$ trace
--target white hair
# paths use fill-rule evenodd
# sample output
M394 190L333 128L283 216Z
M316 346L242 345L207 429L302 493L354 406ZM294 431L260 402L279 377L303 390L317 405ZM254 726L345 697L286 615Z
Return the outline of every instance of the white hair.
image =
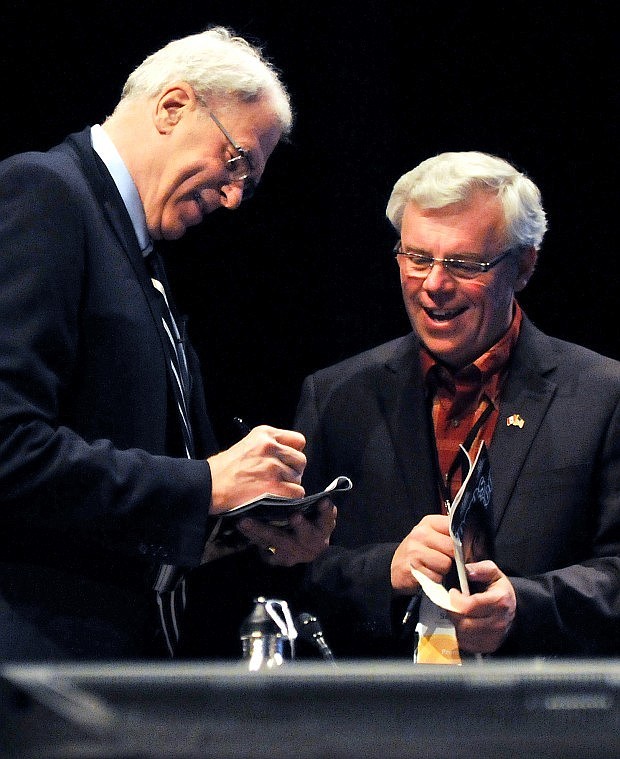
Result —
M499 198L503 207L508 245L539 248L547 227L546 216L542 206L540 191L534 183L505 160L485 153L471 151L467 152L446 152L425 160L412 170L403 175L395 184L386 209L387 217L399 233L406 204L412 202L423 209L436 209L467 200L476 192L481 190L493 193Z
M293 118L289 95L276 69L263 55L261 49L223 27L214 27L202 32L172 41L146 58L129 76L123 88L120 104L141 97L155 97L166 85L176 81L185 81L192 87L200 103L207 106L212 99L231 99L243 102L255 102L265 98L269 100L280 123L283 135L290 134Z

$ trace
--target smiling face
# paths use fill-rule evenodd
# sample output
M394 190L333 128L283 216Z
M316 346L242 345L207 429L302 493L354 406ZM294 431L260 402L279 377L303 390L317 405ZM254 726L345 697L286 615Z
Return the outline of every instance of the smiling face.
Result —
M189 227L200 223L205 215L221 207L234 210L242 201L243 181L231 181L226 161L238 154L208 113L213 111L237 144L247 151L252 167L252 181L258 183L270 155L281 137L281 130L269 102L264 100L253 103L215 104L209 110L197 102L191 89L182 83L169 89L159 100L153 118L158 134L155 157L151 160L148 172L140 178L139 189L144 205L149 231L154 239L176 239L181 237Z
M401 271L401 284L404 302L412 327L428 350L441 361L455 369L464 367L486 352L507 330L512 319L514 293L525 285L534 268L537 253L532 249L510 255L490 270L471 280L458 280L436 263L425 278L408 277ZM454 204L441 209L421 209L412 202L406 206L402 220L401 239L403 251L420 253L438 258L453 258L489 261L506 249L503 212L500 201L493 195L479 190L470 202Z

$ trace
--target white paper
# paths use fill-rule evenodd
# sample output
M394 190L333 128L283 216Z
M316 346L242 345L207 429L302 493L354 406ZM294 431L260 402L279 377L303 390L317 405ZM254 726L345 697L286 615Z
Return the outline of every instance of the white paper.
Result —
M426 596L436 605L446 610L458 613L451 603L448 590L441 584L435 582L419 571L411 567L411 572L414 578L417 580Z

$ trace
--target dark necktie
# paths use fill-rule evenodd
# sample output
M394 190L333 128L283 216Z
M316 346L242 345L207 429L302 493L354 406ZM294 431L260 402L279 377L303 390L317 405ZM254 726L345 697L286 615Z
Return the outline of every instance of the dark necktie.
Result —
M168 358L173 377L172 388L181 423L184 444L187 457L193 458L195 453L189 409L189 401L191 385L184 345L184 338L185 324L182 320L180 329L172 314L165 288L166 278L161 259L157 251L152 251L146 258L153 285L159 295L162 323L167 336Z
M187 458L194 458L195 452L189 410L189 398L191 385L184 345L184 336L185 324L183 320L180 331L174 318L166 292L167 281L161 259L157 251L153 250L145 258L153 286L159 295L160 313L164 330L167 336L166 344L167 356L173 378L171 384L175 401L179 414ZM153 586L156 593L161 625L170 657L174 655L179 636L179 620L185 605L185 592L183 576L183 568L170 564L161 564Z

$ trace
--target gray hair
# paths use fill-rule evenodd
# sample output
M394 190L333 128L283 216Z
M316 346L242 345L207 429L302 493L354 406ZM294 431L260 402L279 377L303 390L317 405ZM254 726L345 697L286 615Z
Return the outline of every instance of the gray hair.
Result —
M214 27L202 32L172 41L146 58L129 76L123 88L120 103L143 97L155 97L166 85L176 81L185 81L192 87L200 103L206 107L212 98L235 99L242 102L256 102L266 97L271 103L284 135L288 135L292 127L293 118L289 95L276 69L263 55L261 49L223 27Z
M482 152L471 151L467 152L446 152L425 160L412 170L404 174L395 184L386 209L387 216L396 230L400 232L404 210L409 201L424 209L433 209L468 200L474 192L481 190L496 194L502 204L506 223L507 245L540 248L547 226L545 213L542 206L540 191L534 183L505 160Z

